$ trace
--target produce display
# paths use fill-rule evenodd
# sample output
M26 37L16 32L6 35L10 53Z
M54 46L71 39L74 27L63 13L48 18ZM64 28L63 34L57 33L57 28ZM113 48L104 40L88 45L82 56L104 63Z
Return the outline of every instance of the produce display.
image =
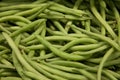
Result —
M120 0L0 0L0 80L120 80Z

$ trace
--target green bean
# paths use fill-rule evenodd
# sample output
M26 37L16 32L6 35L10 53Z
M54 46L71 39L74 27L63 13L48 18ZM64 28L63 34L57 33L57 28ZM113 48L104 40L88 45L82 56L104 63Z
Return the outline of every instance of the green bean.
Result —
M77 39L77 38L66 36L49 36L44 38L46 38L46 40L53 41L60 41L58 40L65 41L69 41ZM33 40L28 42L27 44L36 43L40 42L36 39Z
M47 48L43 45L31 45L33 46L29 46L25 48L32 50L41 49L41 50Z
M8 34L4 33L3 34L3 35L7 41L14 52L16 56L20 62L21 64L22 62L22 66L23 64L25 68L30 71L35 72L35 73L40 75L44 77L46 80L47 78L46 77L39 73L32 67L28 64L22 56L20 51L16 45Z
M108 60L112 60L116 59L120 57L120 52L119 51L115 51L113 54L115 55L111 55Z
M72 33L67 35L70 36L79 38L84 37L88 37L88 36L84 34L80 34Z
M44 59L48 62L60 60L64 60L58 57L55 58L49 59Z
M32 58L35 54L35 51L34 50L30 50L28 54L28 57Z
M0 26L0 30L1 30L9 34L11 34L11 32L9 31L1 25Z
M30 34L26 32L25 31L22 35L26 37L30 36Z
M3 50L8 48L2 45L0 45L0 50Z
M74 40L74 41L77 39L79 42L80 39L79 39L75 37L69 36L49 36L45 38L45 39L49 41L60 40L70 41ZM83 39L86 40L84 39L89 39L90 40L90 44L91 43L96 43L97 41L93 39L87 38L81 38L81 40L82 41L84 42ZM89 42L89 41L85 41L85 42ZM36 41L38 40L33 40ZM77 42L78 41L76 41L76 42Z
M0 5L0 7L9 6L9 5L13 5L13 3L11 3L1 2Z
M40 57L42 56L38 57L33 57L32 60L41 60L50 58L56 56L54 54L50 53L49 54L45 54L47 55Z
M96 53L97 52L103 51L109 47L110 46L104 45L100 47L89 51L77 51L72 53L72 54L83 55L92 55Z
M19 5L15 5L2 7L1 6L0 11L2 11L13 10L17 10L18 9L23 10L30 9L41 5L35 5L31 4L27 5L25 4L21 4Z
M82 34L81 31L75 30L77 29L72 28L73 31L77 34Z
M12 10L8 11L5 11L0 13L0 17L2 17L12 15L19 12L19 10Z
M91 58L86 61L94 63L99 64L102 59L102 57L98 58Z
M21 28L10 35L13 36L17 35L31 28L35 27L35 25L44 21L44 19L39 20L35 21L28 25L23 27L24 28Z
M118 5L120 1L112 0L113 1L105 0L97 0L99 1L91 0L35 0L16 0L18 1L12 0L1 0L0 3L0 61L0 80L5 79L31 80L119 80L120 78L120 44L119 46L120 31L119 27L120 23L120 16L119 12L120 6Z
M83 43L81 44L88 43L97 43L97 41L93 39L87 38L79 38L81 39L76 39L68 43L64 46L63 46L61 50L65 50L68 49L73 46L77 44Z
M107 63L103 65L106 67L114 65L119 64L120 64L119 61L120 59L118 57L117 59L105 62Z
M15 15L20 16L28 16L35 13L36 12L42 7L44 6L39 6L41 7L36 7L32 9L20 12L20 13L15 14Z
M50 63L59 65L71 67L80 68L81 69L88 68L90 67L82 63L71 61L63 61L59 60L61 61L56 61L50 62Z
M17 57L13 51L12 53L13 59L13 63L16 68L16 69L18 73L22 78L24 80L31 80L31 79L25 76L24 75L22 72L23 70L24 72L24 70L21 65L21 64L17 58L15 57ZM21 38L21 35L19 35L15 40L15 44L18 46L20 42Z
M9 66L13 66L10 61L7 60L3 58L3 60L2 58L0 62L4 64Z
M73 25L71 27L75 28L76 29L89 35L95 36L96 37L108 43L112 46L117 50L120 51L120 47L119 49L120 46L114 41L108 37L107 37L97 34L90 32L88 32L80 28L78 28Z
M79 73L80 73L85 76L89 79L92 80L96 80L96 77L90 73L85 70L79 69L73 69L73 71L75 71Z
M104 44L106 43L101 42L99 43L91 44L81 45L73 46L69 49L73 51L85 50L89 50L97 48L103 45Z
M21 42L25 43L23 42L27 42L33 39L34 39L34 34L40 34L43 29L45 25L45 22L42 22L40 23L36 26L40 26L33 34L26 38L21 41Z
M23 80L21 78L17 77L2 77L1 80Z
M81 51L85 50L89 50L97 48L103 45L105 43L101 43L99 44L94 44L82 45L78 46L80 45L73 46L70 48L69 49L69 50L76 51L83 50ZM40 44L38 45L34 45L26 47L28 49L35 49L33 50L40 49L46 49L44 45ZM59 45L55 45L54 44L52 45L57 48L61 48L64 46ZM91 48L91 46L92 46L92 47ZM63 48L63 49L64 49L65 48Z
M12 33L13 34L9 35L13 37L21 33L22 32L23 32L31 28L32 26L33 28L35 24L36 25L38 23L40 23L38 22L42 20L37 20L39 21L36 21L26 26L26 25L22 28ZM3 39L5 38L1 38L1 42Z
M28 17L27 18L27 19L32 20L36 18L37 16L38 18L38 15L42 13L45 9L49 7L51 4L46 4L48 5L44 5L43 8L42 6L38 12Z
M53 68L64 71L72 73L74 73L76 72L72 70L76 68L71 67L68 67L59 65L48 63L41 61L41 63Z
M92 80L96 80L95 77L88 72L84 70L80 69L72 68L73 67L68 67L57 65L53 65L52 63L52 65L49 63L41 62L44 64L49 66L50 67L51 67L61 70L72 73L77 73L81 72L79 73L88 77L88 78Z
M45 26L41 33L41 36L45 37L46 35L46 31L47 33L46 28L46 23Z
M11 51L9 49L5 49L5 50L0 51L0 56L4 54L9 53Z
M70 73L63 72L59 70L48 67L42 64L42 65L39 66L46 70L54 74L56 74L62 77L70 79L76 79L83 80L87 80L87 78L81 75L74 74Z
M50 15L55 14L53 15L61 16L65 14L59 12L47 9L43 11L45 14Z
M4 64L0 64L0 68L6 68L11 69L15 69L15 67L8 65L7 66Z
M62 32L65 34L67 34L67 33L61 24L57 21L53 21L54 25Z
M72 14L78 16L82 16L84 14L88 14L84 12L85 11L79 10L71 9L59 4L55 3L54 2L53 6L52 6L48 8L55 11L64 12L62 13ZM73 14L73 12L74 12L74 13Z
M15 31L21 28L18 26L12 26L10 27L6 27L7 30L11 32Z
M48 1L46 0L38 0L34 2L33 3L33 4L37 4L42 3Z
M106 71L103 71L104 75L106 75L109 79L114 80L119 80L116 78L110 73Z
M0 77L11 76L20 76L14 72L2 72L0 75Z
M46 30L50 33L48 34L57 35L65 35L65 34L59 31L52 31L51 29L47 28Z
M93 26L89 27L91 28L91 32L97 33L100 34L100 31L99 31L95 28Z
M106 71L112 74L112 75L119 79L120 79L120 74L117 73L110 70L108 70Z
M27 24L23 22L17 21L15 24L21 27L28 25Z
M31 79L25 76L23 76L25 75L21 72L24 71L20 63L16 57L14 52L12 53L13 59L13 63L16 68L16 69L18 73L22 78L24 80L31 80Z
M91 19L90 17L82 16L84 17L79 17L71 15L64 15L66 14L60 15L62 14L58 15L59 14L55 15L51 14L45 14L43 13L39 15L40 18L44 18L58 20L75 20L82 21Z
M46 40L40 36L38 35L36 35L36 38L44 45L48 48L56 55L61 57L62 58L70 60L82 60L87 58L87 57L75 55L69 54L58 49L51 45L53 44L50 43Z
M46 55L46 54L45 50L41 50L40 53L40 57L42 57Z
M23 71L23 74L32 79L37 80L51 80L49 79L45 79L42 77L41 77L38 75L32 72L28 71Z
M90 20L86 20L85 25L85 27L86 31L90 31Z
M73 7L73 3L72 5L70 2L63 0L57 0L59 1L54 0L55 2L59 2L64 5L68 7Z
M31 50L29 49L28 49L24 46L22 45L17 46L21 49L27 51L25 52L29 52Z
M24 47L24 49L26 49L37 50L37 49L44 50L44 49L47 50L47 49L44 45L40 44L39 45L35 45ZM63 46L57 45L52 45L57 48L61 48ZM22 47L23 47L23 46L22 45Z
M112 37L114 39L118 38L117 37L113 30L111 29L110 24L109 26L106 22L100 15L97 11L97 9L96 9L94 4L94 0L91 0L90 3L91 9L93 13L96 17L106 29Z
M31 21L29 21L29 20L25 18L20 16L14 16L16 15L12 16L8 16L2 17L0 18L0 22L8 21L11 20L15 21L16 20L21 21L27 23L31 23Z
M120 24L120 22L119 24L120 20L119 16L120 18L119 12L115 6L115 3L114 5L113 1L109 1L110 6L111 4L110 8L112 8L114 14L116 19L117 24L116 27L118 30L118 41L120 45L119 39L120 41L120 26L119 28Z
M51 77L49 78L60 80L58 79L67 80L54 74L53 76L51 73L50 73L46 71L41 68L40 69L40 65L38 63L34 62L27 58L27 57L24 52L24 56L27 61L36 69L40 72L47 76L47 77ZM52 79L47 79L50 80Z
M101 8L100 6L100 9L102 18L105 20L106 17L105 12L106 5L104 1L103 0L99 0ZM104 35L106 34L106 31L104 27L102 25L101 30L101 34Z
M114 49L112 48L110 48L103 57L103 59L101 60L99 68L98 67L97 78L99 80L101 80L101 75L103 66L106 61L111 54L113 53ZM115 80L115 79L114 78L114 80Z

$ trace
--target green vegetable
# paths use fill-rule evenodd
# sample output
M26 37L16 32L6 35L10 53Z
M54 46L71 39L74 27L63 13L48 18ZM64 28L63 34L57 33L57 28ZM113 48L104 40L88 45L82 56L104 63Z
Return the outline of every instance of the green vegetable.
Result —
M0 80L120 80L120 17L120 11L119 0L97 0L99 1L93 0L0 0Z

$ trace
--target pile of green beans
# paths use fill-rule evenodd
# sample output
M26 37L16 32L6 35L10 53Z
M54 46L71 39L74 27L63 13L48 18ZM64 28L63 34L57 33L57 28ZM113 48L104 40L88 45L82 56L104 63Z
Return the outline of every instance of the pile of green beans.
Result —
M119 5L120 1L116 0L0 0L0 80L120 80L120 11L120 7Z

